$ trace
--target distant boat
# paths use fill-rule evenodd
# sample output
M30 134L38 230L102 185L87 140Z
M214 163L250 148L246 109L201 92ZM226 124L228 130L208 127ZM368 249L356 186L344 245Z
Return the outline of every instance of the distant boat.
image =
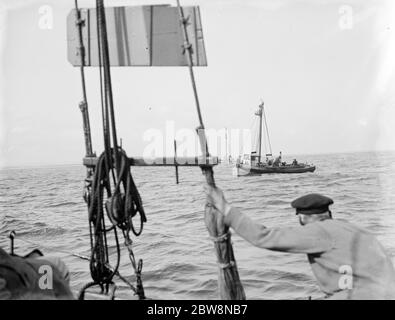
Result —
M241 170L247 173L255 174L278 173L296 173L315 172L316 166L305 163L299 163L295 158L292 163L288 164L282 161L282 153L274 159L272 153L271 146L264 108L264 103L262 102L259 106L259 110L254 114L259 117L259 133L257 147L258 145L258 152L254 151L250 154L246 154L243 158L240 156L236 164L237 176ZM269 149L269 153L266 152L264 162L262 158L262 137L263 119L264 122Z

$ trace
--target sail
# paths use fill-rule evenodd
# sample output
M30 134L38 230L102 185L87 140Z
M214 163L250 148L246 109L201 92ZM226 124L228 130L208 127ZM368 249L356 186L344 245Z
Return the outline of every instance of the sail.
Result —
M167 5L154 5L150 6L106 7L105 11L108 28L109 50L111 66L188 66L187 60L183 48L184 42L178 15L178 8ZM199 6L188 6L183 8L188 19L187 31L189 40L193 47L192 58L193 66L207 66L207 62ZM99 66L98 55L96 19L96 8L80 9L81 17L84 22L82 26L82 33L85 50L85 66ZM81 66L81 61L79 54L78 27L75 22L75 9L69 13L67 21L68 59L73 66Z

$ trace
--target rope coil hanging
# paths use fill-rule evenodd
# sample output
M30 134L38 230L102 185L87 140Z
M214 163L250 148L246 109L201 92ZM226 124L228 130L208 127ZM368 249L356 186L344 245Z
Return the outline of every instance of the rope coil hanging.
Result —
M141 275L143 263L141 259L136 263L132 246L133 242L130 237L130 231L136 236L142 234L143 224L147 221L140 195L131 175L129 161L125 151L118 147L111 78L109 52L107 34L105 11L103 0L96 0L96 13L98 44L100 84L104 147L104 151L99 157L95 168L89 178L91 183L87 189L84 197L88 206L88 212L91 248L90 269L93 282L89 283L81 290L80 298L84 298L85 290L93 286L99 285L104 293L109 293L109 284L113 284L114 275L121 277L118 271L120 263L121 254L117 231L117 227L122 231L129 254L129 257L136 275L136 287L129 285L141 300L145 298ZM115 267L111 267L108 246L108 234L111 230L113 232L116 250ZM82 38L82 27L84 23L81 19L81 14L78 8L78 2L75 0L77 25L79 29L81 59L84 59L84 50ZM83 70L84 60L81 65L84 100L86 105L85 79ZM140 219L140 227L136 229L132 220L137 214ZM105 214L113 225L107 229L105 221Z

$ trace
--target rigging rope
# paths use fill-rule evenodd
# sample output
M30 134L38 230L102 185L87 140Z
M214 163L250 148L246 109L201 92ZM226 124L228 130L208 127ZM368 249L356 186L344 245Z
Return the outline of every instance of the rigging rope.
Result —
M101 55L100 55L102 71L104 75L104 80L101 81L104 82L104 101L106 116L106 128L108 131L108 141L110 141L112 136L114 159L115 164L114 166L117 172L119 171L117 134L116 129L114 108L112 86L111 81L110 62L109 53L107 32L105 10L103 0L96 0L97 21L98 29L98 37L99 47L101 50ZM103 93L102 95L102 104L103 102Z
M106 169L105 158L105 151L98 159L92 184L92 198L89 207L89 219L92 231L95 236L91 239L93 244L91 260L90 264L92 277L96 284L108 284L112 282L113 276L117 273L120 260L120 250L116 227L122 230L125 240L125 244L129 253L129 257L136 275L137 283L135 291L141 299L145 298L141 277L143 263L141 259L136 263L132 247L133 243L129 235L131 230L136 237L140 235L143 229L143 224L147 221L141 198L132 178L130 171L130 167L126 153L120 148L120 169L113 195L105 201L103 196L106 185L105 180L109 180L109 173ZM101 236L105 237L106 233L112 229L114 230L117 252L117 263L114 269L108 268L108 255L103 257ZM103 205L104 205L107 215L114 227L106 230L102 223L104 220L104 214ZM140 220L140 225L139 229L134 228L133 219L138 213Z
M133 242L130 238L130 231L136 236L140 235L143 229L143 224L147 221L140 196L131 174L129 160L125 152L118 147L110 66L110 62L105 11L103 0L96 0L96 11L99 70L104 147L104 151L99 157L95 168L90 177L90 183L86 190L85 200L88 206L88 214L91 246L90 269L93 281L82 289L80 296L83 297L85 289L97 285L107 292L115 274L120 276L118 270L120 263L120 248L117 231L117 227L122 230L130 260L134 269L137 281L137 287L130 286L140 299L145 298L141 277L143 263L141 259L136 263L132 247ZM109 259L107 233L114 232L116 252L116 260L115 267L111 267ZM78 8L78 0L75 0L77 24L79 28L81 58L85 57L82 38L82 27L81 14ZM83 71L84 61L81 61L81 69L84 97L86 102L85 79ZM136 229L133 223L133 219L138 213L140 220L140 226ZM106 229L105 212L112 224L111 228Z
M118 270L120 259L120 251L117 232L114 226L106 231L104 215L104 188L110 193L108 183L109 174L108 167L105 162L105 151L99 158L97 163L92 181L92 192L88 206L88 215L90 227L91 243L92 250L91 255L90 267L92 278L96 283L109 283L111 282L115 272L110 271L108 267L109 259L107 241L107 233L113 228L117 251L117 262L114 271Z
M272 154L272 150L270 141L269 132L267 124L265 111L264 107L264 105L262 109L263 113L265 126L266 130L266 134L268 142L270 153L271 154Z
M143 224L147 221L141 199L140 195L130 173L130 169L129 160L125 152L121 149L119 149L120 159L120 170L117 179L117 183L115 187L113 196L111 198L106 204L107 213L112 223L127 233L131 230L135 236L139 236L143 229ZM135 230L132 218L138 213L140 216L140 227L138 231ZM125 194L122 194L121 185L125 191Z

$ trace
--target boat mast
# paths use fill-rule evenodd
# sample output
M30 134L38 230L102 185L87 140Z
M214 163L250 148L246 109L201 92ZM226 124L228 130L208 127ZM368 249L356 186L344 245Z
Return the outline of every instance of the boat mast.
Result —
M259 154L258 159L258 163L262 162L261 161L262 142L262 120L263 110L264 102L263 102L259 105L259 109L256 113L256 115L260 117L259 134L259 146L258 152Z
M268 139L268 143L270 152L270 156L272 156L272 151L271 144L270 140L268 127L267 124L266 117L263 104L262 105L262 111L264 118L265 125L267 138ZM262 115L261 116L262 118Z

